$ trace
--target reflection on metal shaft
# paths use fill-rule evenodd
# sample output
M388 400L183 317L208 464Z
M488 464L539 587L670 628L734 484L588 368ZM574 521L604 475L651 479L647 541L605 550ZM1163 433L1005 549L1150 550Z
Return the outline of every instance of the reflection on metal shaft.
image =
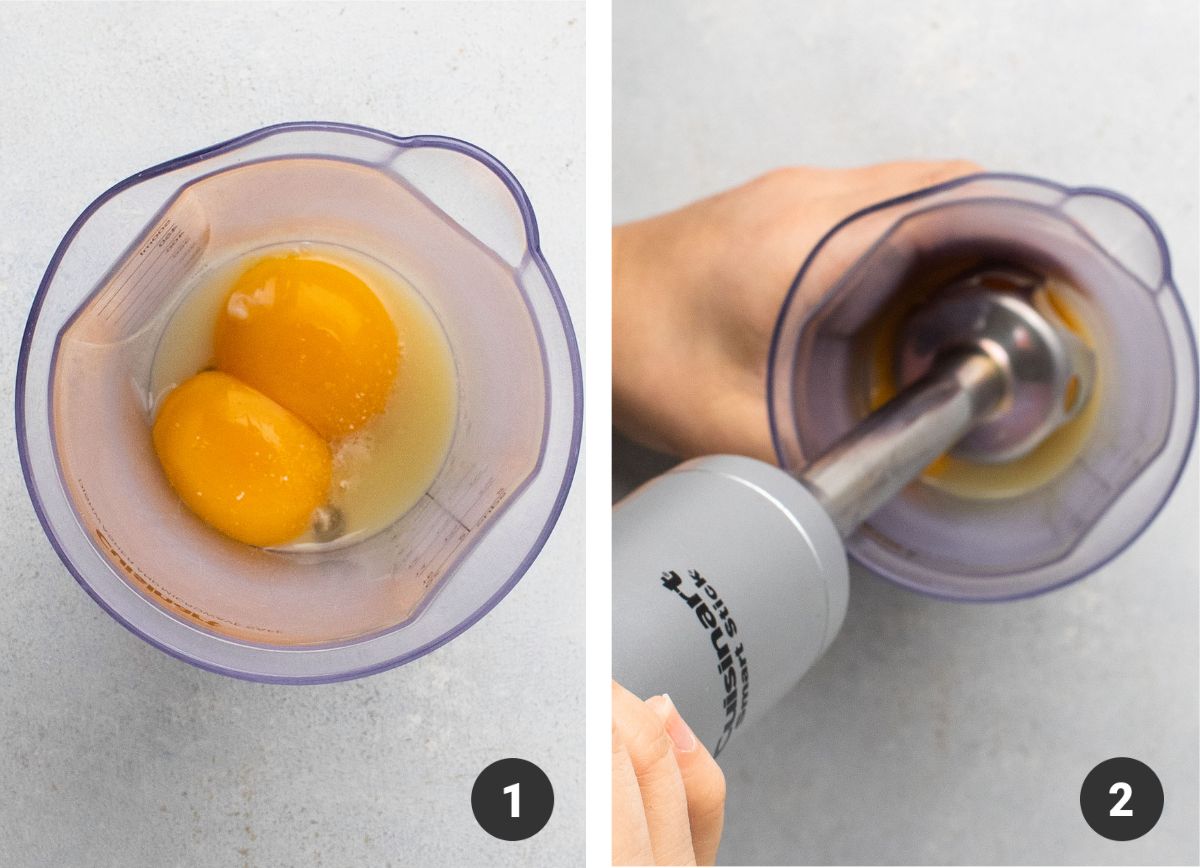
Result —
M820 500L844 538L850 536L864 520L893 497L929 465L961 439L976 423L997 408L1009 393L1009 378L1003 368L985 352L965 350L942 357L925 375L864 420L801 473L799 478Z

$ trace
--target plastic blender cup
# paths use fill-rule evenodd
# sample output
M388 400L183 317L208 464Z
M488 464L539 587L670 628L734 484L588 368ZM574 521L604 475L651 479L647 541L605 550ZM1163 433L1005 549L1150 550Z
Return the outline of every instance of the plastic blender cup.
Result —
M523 189L501 162L472 144L435 135L404 138L357 126L318 122L275 125L146 170L109 189L78 217L55 253L34 301L21 348L17 387L18 446L29 492L46 533L69 570L100 605L133 632L174 656L213 671L268 682L318 682L350 678L386 669L426 653L471 626L514 586L538 554L561 511L577 460L581 430L581 374L577 345L564 300L539 249L535 217ZM446 336L457 374L457 418L447 459L420 501L381 533L332 551L284 552L253 548L220 535L179 505L160 468L150 440L150 364L167 322L189 286L208 271L262 246L305 242L343 246L399 274L424 298Z
M768 398L774 442L782 467L800 470L871 410L864 397L872 359L864 340L901 298L915 275L972 261L1012 264L1062 278L1078 289L1087 308L1097 364L1094 422L1077 454L1057 476L1031 489L995 497L969 497L917 479L846 542L852 557L873 572L914 589L956 600L999 600L1035 594L1068 583L1100 567L1127 547L1158 513L1182 472L1195 433L1197 393L1196 344L1172 278L1168 252L1161 231L1145 211L1120 194L1093 188L1070 189L1051 182L1017 175L987 174L960 179L869 207L841 222L823 238L800 269L777 324L769 364Z

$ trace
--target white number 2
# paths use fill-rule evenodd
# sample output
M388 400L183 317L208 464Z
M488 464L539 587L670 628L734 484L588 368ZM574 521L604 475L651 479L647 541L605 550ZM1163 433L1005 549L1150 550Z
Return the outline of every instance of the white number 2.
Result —
M520 808L519 783L515 783L504 788L502 792L511 795L511 818L519 818L520 814Z
M1131 796L1132 790L1129 784L1122 782L1117 782L1110 787L1109 794L1116 794L1121 791L1122 796L1110 810L1109 815L1115 817L1124 817L1133 816L1133 811L1124 807Z

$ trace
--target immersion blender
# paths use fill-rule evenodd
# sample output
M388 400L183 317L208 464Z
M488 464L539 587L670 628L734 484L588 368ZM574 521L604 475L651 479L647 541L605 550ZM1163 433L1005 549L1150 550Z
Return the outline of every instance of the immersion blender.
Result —
M864 570L935 597L965 601L1013 599L1047 591L1085 576L1119 555L1153 520L1183 472L1196 430L1197 354L1189 318L1174 282L1164 235L1145 210L1120 193L1013 174L989 173L962 178L870 206L838 223L811 251L784 301L770 350L766 389L772 436L781 467L741 457L718 456L689 461L638 489L614 509L613 675L642 698L667 691L705 746L718 755L737 731L783 696L833 641L847 604L847 551Z
M1095 372L1094 353L1038 298L1041 276L1012 266L978 269L946 286L908 316L899 333L897 371L904 388L797 475L751 458L726 455L689 460L638 489L614 509L614 677L640 697L667 691L695 733L716 756L736 731L783 696L827 648L843 622L848 594L846 538L944 452L984 463L1009 461L1029 453L1087 405Z

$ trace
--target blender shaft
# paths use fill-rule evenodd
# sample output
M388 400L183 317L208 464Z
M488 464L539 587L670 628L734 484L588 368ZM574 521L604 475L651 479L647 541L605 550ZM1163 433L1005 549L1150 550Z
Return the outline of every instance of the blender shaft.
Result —
M938 360L926 374L866 418L797 476L823 505L843 538L847 538L871 515L920 474L932 462L958 442L979 421L988 415L1008 397L1011 380L1002 366L982 349L948 353Z

